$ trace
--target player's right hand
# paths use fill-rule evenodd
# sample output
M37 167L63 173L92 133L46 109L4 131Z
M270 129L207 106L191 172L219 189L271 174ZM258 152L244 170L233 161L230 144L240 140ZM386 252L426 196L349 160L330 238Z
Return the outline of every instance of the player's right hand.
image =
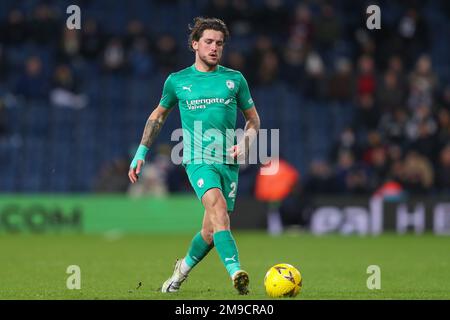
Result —
M144 163L144 161L142 160L137 160L135 165L133 162L130 167L128 175L131 182L134 183L138 181L139 175L141 172L142 167Z

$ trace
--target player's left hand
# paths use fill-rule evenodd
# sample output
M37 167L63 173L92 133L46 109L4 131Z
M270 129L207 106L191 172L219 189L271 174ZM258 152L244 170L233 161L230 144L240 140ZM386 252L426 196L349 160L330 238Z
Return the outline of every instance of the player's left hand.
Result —
M245 146L241 144L238 144L233 146L227 150L232 158L235 159L240 159L244 157L246 153Z
M137 160L135 164L134 160L133 162L130 166L128 175L130 180L132 183L136 183L138 179L142 169L142 167L144 164L144 160Z

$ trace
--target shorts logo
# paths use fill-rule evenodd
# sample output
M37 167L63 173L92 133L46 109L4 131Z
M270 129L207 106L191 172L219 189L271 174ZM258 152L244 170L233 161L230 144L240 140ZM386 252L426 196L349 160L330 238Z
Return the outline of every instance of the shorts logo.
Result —
M200 188L202 188L204 184L204 182L203 178L200 178L197 182L197 186Z
M230 80L228 80L227 79L226 84L229 90L233 90L235 86L235 85L234 81Z

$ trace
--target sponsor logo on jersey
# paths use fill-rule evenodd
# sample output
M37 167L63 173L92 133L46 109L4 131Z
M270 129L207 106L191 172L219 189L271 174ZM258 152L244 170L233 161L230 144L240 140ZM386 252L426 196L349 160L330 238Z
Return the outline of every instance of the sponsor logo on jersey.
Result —
M199 188L202 188L204 184L204 182L203 178L199 178L201 179L198 179L197 184Z
M205 109L208 105L216 103L228 105L231 101L231 99L224 100L226 99L222 98L206 98L204 99L200 99L186 100L186 104L188 109L191 110L201 109Z

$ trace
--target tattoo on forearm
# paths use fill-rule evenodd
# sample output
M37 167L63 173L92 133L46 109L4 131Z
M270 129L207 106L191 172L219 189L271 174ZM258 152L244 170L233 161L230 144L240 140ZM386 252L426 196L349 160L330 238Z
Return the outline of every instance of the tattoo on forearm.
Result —
M164 121L157 119L153 120L149 118L146 123L143 134L141 142L141 144L147 146L145 147L149 147L151 146L158 135L163 125Z

